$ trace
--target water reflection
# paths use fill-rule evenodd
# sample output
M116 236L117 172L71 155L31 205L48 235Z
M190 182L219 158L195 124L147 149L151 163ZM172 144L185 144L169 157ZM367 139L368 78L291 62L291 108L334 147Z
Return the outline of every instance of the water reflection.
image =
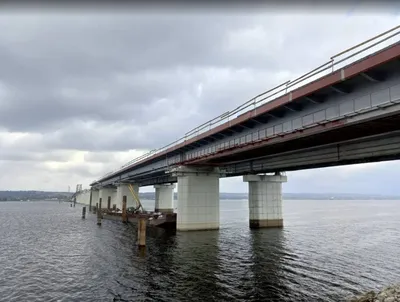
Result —
M156 300L163 300L168 292L169 289L174 287L174 283L171 275L176 264L175 254L177 253L176 232L172 231L155 228L147 228L146 248L146 257L142 268L144 271L142 285L145 289L143 295L151 301Z
M250 237L252 256L252 263L250 267L253 274L253 286L250 297L254 301L261 300L282 301L290 296L290 290L286 285L285 278L282 272L287 260L286 257L291 253L286 249L284 229L274 228L272 229L265 229L253 230Z
M217 276L219 269L218 255L219 251L218 247L219 231L193 231L191 232L181 232L177 234L178 250L174 257L176 264L174 273L176 278L180 280L176 285L175 292L176 294L175 299L183 301L213 301L218 300L218 294L220 291Z
M283 229L248 230L247 205L239 202L222 202L221 229L217 231L171 233L160 229L148 229L146 253L141 255L137 246L137 229L134 225L104 220L101 227L96 227L96 215L90 214L82 221L80 205L71 209L69 205L54 203L0 203L0 267L0 301L22 301L38 302L45 301L273 301L314 301L335 302L355 293L397 282L400 277L399 254L400 220L400 207L398 202L382 201L355 202L349 201L295 201L285 203L286 222ZM317 209L321 214L315 215Z

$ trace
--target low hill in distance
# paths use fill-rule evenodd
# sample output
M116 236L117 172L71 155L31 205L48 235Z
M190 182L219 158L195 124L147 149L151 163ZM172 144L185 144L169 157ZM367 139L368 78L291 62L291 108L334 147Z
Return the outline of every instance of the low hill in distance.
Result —
M0 191L0 201L18 201L23 200L21 201L34 200L63 200L71 196L72 196L73 193L63 192L55 192L35 191Z
M357 194L335 193L283 193L283 199L288 200L328 200L332 199L339 200L400 200L400 196L372 194ZM73 193L65 192L28 191L0 191L0 201L17 201L52 200L56 201L61 200L65 200L72 196ZM223 200L247 200L247 193L229 193L221 192L219 197ZM141 199L147 199L154 200L155 196L154 192L143 192L139 194ZM177 193L175 193L175 200L177 197Z

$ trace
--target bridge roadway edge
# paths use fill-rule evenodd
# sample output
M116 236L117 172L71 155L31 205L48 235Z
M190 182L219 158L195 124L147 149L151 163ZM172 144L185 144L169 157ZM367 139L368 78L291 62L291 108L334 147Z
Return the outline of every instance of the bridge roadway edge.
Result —
M119 174L125 171L141 165L163 156L177 149L178 149L216 133L240 123L246 120L288 103L292 102L297 99L319 89L341 82L369 69L394 59L400 57L400 44L396 42L396 44L359 60L340 69L331 74L321 78L313 82L307 84L293 91L267 103L256 109L257 115L252 115L253 110L246 113L228 122L218 126L208 131L188 140L183 143L179 144L152 156L142 161L129 166L116 172ZM103 181L111 177L116 174L112 174L103 179L97 181ZM342 73L345 75L343 80ZM95 184L92 182L91 186Z

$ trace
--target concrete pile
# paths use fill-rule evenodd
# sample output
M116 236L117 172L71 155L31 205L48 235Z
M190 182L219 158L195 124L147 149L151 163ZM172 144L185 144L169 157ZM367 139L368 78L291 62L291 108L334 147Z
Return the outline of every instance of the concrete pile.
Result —
M357 297L352 298L347 302L400 302L400 284L396 284L398 285L394 285L387 287L380 291L376 293L372 291L366 293L362 295Z

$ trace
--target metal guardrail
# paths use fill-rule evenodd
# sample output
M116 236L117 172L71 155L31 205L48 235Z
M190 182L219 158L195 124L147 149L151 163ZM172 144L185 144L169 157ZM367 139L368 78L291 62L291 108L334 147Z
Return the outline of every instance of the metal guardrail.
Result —
M253 112L256 114L257 107L275 99L305 85L332 73L344 66L348 65L355 62L360 59L365 57L394 44L399 43L400 25L393 28L356 45L341 52L331 57L329 61L321 65L309 72L293 80L290 80L260 94L232 110L224 113L202 124L187 132L184 136L169 144L158 149L155 149L128 162L119 168L102 176L100 180L105 178L133 164L144 160L154 155L162 152L174 146L184 142L214 128L231 120L245 113ZM252 110L247 109L253 106Z

